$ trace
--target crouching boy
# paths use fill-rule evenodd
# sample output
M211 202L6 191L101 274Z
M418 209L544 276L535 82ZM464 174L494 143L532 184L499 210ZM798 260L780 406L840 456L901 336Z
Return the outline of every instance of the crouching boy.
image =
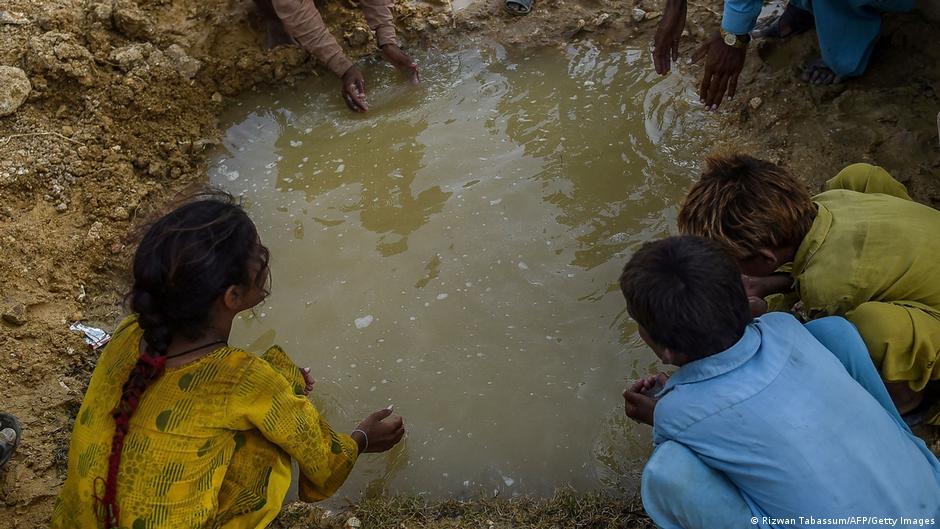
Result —
M866 346L850 323L839 317L822 318L805 326L789 313L770 313L754 321L737 264L718 243L697 236L672 237L643 246L625 266L620 282L630 316L637 322L639 334L663 362L680 367L656 393L650 391L656 377L642 380L624 393L627 416L652 425L656 448L642 475L642 499L649 516L663 529L814 526L810 519L834 519L836 526L874 526L837 521L853 516L936 518L940 515L940 463L902 421L868 356Z
M936 242L940 229L940 212L911 200L904 187L881 168L867 164L852 164L826 183L826 191L812 198L804 184L781 166L740 154L710 156L705 172L688 193L678 218L680 232L712 238L726 246L748 277L749 293L756 298L795 289L799 295L803 315L810 319L823 315L842 315L856 325L898 409L909 421L940 425L940 413L929 396L940 377L940 246ZM787 273L777 272L787 264L791 267Z

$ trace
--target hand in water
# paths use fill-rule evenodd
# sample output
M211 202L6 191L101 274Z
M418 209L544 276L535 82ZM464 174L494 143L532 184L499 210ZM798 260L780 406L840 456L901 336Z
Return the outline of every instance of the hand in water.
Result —
M746 48L738 48L725 44L720 33L716 32L712 37L698 48L693 57L693 63L700 61L702 58L706 58L705 69L700 88L700 99L708 109L717 109L727 93L730 100L735 95L738 78L743 68L746 56Z
M678 45L685 26L687 13L687 0L667 0L664 10L662 19L658 26L654 39L653 59L656 72L661 75L667 74L671 68L671 62L678 59Z
M341 89L341 93L346 103L350 109L356 112L368 112L368 106L365 97L365 81L363 76L359 69L355 66L351 66L343 75L341 81L342 85Z
M623 393L625 404L625 414L631 419L637 422L652 425L655 407L657 401L651 396L668 381L668 375L662 373L637 380L630 388L626 389Z
M417 85L420 83L420 74L416 62L396 45L389 44L382 47L382 53L384 58L404 75L412 84Z
M385 408L371 414L357 426L357 430L362 430L366 434L367 440L360 433L354 432L353 438L359 443L360 451L366 453L375 453L384 452L395 446L402 438L405 432L402 417L394 414L391 408Z

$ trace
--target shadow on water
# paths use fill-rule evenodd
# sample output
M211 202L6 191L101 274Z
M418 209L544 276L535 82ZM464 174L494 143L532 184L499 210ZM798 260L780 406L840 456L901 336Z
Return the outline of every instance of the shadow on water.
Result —
M632 425L623 415L621 393L624 382L657 368L656 358L642 345L615 284L626 257L643 242L673 233L678 201L707 149L708 119L696 108L691 80L681 75L658 78L640 49L609 50L582 43L561 49L521 52L497 47L449 54L429 51L418 57L425 81L420 88L406 87L384 63L365 66L372 112L355 116L343 108L335 78L317 78L246 97L226 112L226 139L211 169L212 182L244 197L273 258L274 293L264 307L238 322L234 338L256 352L278 342L302 365L310 365L318 381L313 400L336 428L350 430L363 415L394 402L410 431L403 446L384 456L364 456L342 494L401 492L462 497L480 494L550 494L557 486L635 492L642 463L651 451L649 428Z

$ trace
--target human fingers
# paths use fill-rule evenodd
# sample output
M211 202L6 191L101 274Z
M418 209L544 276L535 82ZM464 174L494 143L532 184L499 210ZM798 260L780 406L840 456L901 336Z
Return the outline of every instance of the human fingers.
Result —
M672 57L671 57L673 61L677 61L679 57L679 44L680 38L677 36L673 42L671 47Z
M723 74L725 75L718 76L718 82L713 94L713 108L717 110L722 102L724 98L727 88L728 78L728 74Z
M654 67L657 74L662 75L668 73L669 69L668 63L666 63L663 51L664 46L657 39L654 43L653 55Z
M310 372L310 367L305 367L301 369L301 373L306 385L307 386L312 387L316 382Z
M736 89L739 73L731 75L728 81L728 96L729 100L734 98L736 93Z
M357 112L366 112L368 108L363 95L357 88L355 85L349 85L346 92L349 104L352 109Z
M421 76L418 67L417 63L413 62L409 66L411 70L411 80L412 84L417 85L421 83Z

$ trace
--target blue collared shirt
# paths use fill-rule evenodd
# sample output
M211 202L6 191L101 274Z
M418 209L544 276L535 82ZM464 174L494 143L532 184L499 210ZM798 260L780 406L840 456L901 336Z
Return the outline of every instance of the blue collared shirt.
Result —
M706 464L726 474L738 488L755 516L779 518L866 516L897 517L932 517L940 524L940 470L934 457L848 374L839 360L819 343L792 315L772 312L751 323L734 347L680 367L663 388L654 415L654 442L677 441L696 453ZM785 527L802 525L784 523L770 525Z

